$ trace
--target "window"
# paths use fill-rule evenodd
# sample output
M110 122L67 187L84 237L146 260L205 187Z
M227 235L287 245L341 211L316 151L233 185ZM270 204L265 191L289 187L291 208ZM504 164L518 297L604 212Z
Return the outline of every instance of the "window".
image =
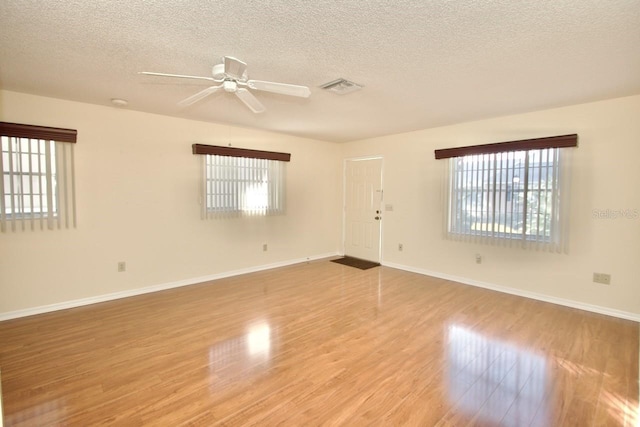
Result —
M467 240L482 243L505 244L518 244L524 247L557 251L566 251L567 217L568 206L567 201L566 148L553 147L517 150L506 150L503 142L498 149L484 150L464 150L449 158L446 186L447 204L445 225L447 237L456 240Z
M203 159L202 213L204 218L284 214L285 208L286 162L290 160L290 155L285 153L276 153L225 147L206 146L195 143L194 148L194 154L204 154Z
M31 229L75 227L75 190L73 168L73 148L76 136L76 130L70 130L0 122L0 171L2 175L0 182L0 228L1 232Z

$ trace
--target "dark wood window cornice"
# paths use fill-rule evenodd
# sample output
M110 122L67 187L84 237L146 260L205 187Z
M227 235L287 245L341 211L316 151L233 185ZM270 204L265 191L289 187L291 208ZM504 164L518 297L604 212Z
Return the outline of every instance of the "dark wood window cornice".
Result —
M77 143L77 130L30 125L4 122L0 122L0 134L4 136L12 137L38 139L48 140L52 140L60 142Z
M480 145L441 149L435 150L435 159L441 159L464 156L468 155L487 154L506 152L523 151L539 149L556 148L577 147L578 137L577 133L565 135L548 137L513 141Z
M192 150L193 154L203 154L225 156L263 159L274 160L289 162L291 157L291 153L285 153L255 150L231 147L215 146L200 144L192 144Z

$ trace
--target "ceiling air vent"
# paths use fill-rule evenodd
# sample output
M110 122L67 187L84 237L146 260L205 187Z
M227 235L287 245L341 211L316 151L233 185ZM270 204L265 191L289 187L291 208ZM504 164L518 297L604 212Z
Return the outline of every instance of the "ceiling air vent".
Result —
M340 78L324 84L319 87L337 94L342 95L356 91L362 88L363 86L347 80L342 78Z

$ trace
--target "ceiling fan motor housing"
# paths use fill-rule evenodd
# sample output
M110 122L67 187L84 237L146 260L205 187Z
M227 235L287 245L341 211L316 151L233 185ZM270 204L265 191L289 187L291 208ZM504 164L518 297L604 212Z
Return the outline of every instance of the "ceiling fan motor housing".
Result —
M213 78L217 80L221 80L225 78L225 68L224 63L220 63L222 64L217 64L213 66L212 71Z

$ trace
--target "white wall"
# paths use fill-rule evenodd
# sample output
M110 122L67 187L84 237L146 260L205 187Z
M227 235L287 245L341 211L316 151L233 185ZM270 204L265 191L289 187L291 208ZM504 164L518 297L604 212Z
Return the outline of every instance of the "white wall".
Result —
M469 283L476 282L508 288L521 295L528 293L621 311L627 314L640 315L640 218L626 219L597 219L592 215L595 209L640 209L640 95L587 104L473 122L347 143L343 148L343 158L376 155L384 156L384 203L393 205L393 212L384 212L383 227L383 263L460 278ZM434 160L434 149L566 134L579 133L579 146L573 153L571 208L570 251L568 255L553 254L443 240L442 222L441 182L443 162ZM592 283L592 272L610 273L613 278L610 286ZM475 253L483 255L483 263L475 264ZM398 243L404 243L404 252L398 252Z
M78 142L75 148L78 227L74 230L0 233L0 314L186 280L299 259L337 253L341 234L339 189L341 184L340 148L337 144L276 134L17 93L4 91L0 95L0 121L78 129ZM199 208L199 156L191 155L191 144L195 142L292 153L292 159L288 167L288 210L285 216L202 221ZM127 272L117 273L117 261L127 261ZM268 252L262 252L263 242L268 244Z

